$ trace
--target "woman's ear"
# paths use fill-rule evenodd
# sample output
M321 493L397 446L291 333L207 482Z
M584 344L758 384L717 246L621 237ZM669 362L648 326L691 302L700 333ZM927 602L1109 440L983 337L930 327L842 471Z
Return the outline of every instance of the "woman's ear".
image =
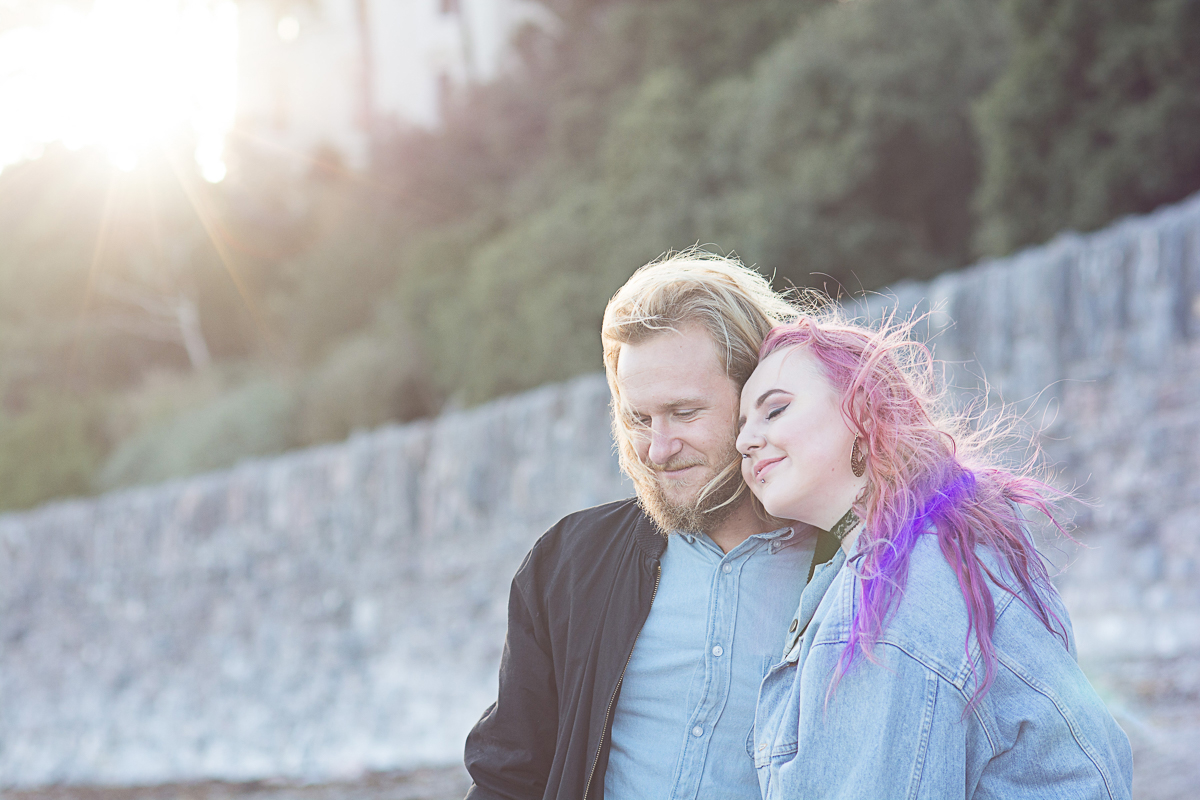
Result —
M870 407L870 400L865 388L860 385L855 388L851 397L849 405L850 418L847 423L853 432L857 433L861 430L869 438L873 432L874 422Z

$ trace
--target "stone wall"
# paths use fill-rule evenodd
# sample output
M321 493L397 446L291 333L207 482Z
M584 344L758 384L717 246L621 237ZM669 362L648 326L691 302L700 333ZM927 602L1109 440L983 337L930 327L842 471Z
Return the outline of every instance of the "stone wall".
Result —
M494 696L510 578L537 534L567 512L628 495L611 451L606 415L607 389L601 376L590 376L438 419L354 437L342 444L244 464L230 471L0 518L0 787L61 783L141 784L211 777L237 780L283 775L324 781L353 777L362 772L460 760L463 735Z
M342 444L245 464L226 472L0 517L0 788L68 783L140 784L206 778L245 779L280 775L328 782L371 771L459 760L463 735L493 696L510 576L540 531L568 511L627 495L609 442L604 379L590 376L431 421L359 435ZM1052 557L1071 565L1058 580L1074 617L1081 660L1119 703L1137 697L1200 699L1200 455L1200 198L1092 235L1060 237L1049 245L870 299L869 314L886 307L931 309L928 325L938 356L953 361L955 382L970 387L984 374L994 393L1030 411L1048 455L1094 504L1078 514L1080 547L1058 543Z

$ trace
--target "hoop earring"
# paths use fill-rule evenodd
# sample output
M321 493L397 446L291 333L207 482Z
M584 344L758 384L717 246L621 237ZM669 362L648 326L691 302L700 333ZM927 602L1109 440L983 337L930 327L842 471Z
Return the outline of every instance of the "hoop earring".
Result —
M855 477L862 477L865 473L867 461L866 456L860 449L860 436L856 434L852 450L850 463L852 471Z

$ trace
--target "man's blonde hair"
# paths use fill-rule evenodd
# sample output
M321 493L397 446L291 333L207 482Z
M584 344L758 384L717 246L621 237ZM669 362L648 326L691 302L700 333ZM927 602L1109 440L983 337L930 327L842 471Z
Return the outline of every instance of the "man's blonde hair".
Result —
M621 345L639 343L655 336L691 325L700 325L715 342L726 374L739 391L757 365L760 346L771 328L795 316L795 310L785 297L774 292L763 275L743 265L736 257L725 257L697 248L690 248L681 252L670 253L640 268L611 299L604 313L601 334L606 375L611 392L612 427L622 469L638 485L654 478L651 469L640 461L633 443L634 423L623 404L617 374ZM722 470L701 492L702 499L740 469L736 461ZM743 484L734 499L746 489Z

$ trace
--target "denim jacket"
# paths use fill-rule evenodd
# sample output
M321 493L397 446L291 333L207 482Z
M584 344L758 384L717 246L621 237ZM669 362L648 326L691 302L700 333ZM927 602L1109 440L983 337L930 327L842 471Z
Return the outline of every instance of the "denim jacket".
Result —
M771 668L760 689L751 750L764 800L783 798L889 798L1130 798L1132 779L1130 743L1076 664L1069 618L1058 594L1051 590L1044 599L1066 626L1069 651L1020 600L998 586L991 586L997 616L993 640L998 661L992 686L969 716L963 714L983 669L974 635L967 650L967 614L957 577L942 555L936 535L922 535L913 550L906 590L874 648L873 661L860 656L831 692L831 685L848 636L853 612L861 603L861 582L840 551L832 561L818 567L801 600L799 622L782 662Z

